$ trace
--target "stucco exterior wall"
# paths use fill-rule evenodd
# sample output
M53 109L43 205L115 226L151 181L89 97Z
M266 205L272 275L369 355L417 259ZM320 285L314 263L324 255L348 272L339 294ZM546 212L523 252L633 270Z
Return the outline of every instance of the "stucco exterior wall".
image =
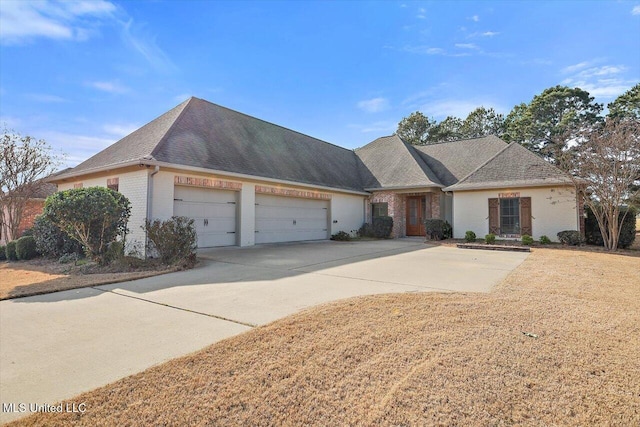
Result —
M84 179L81 178L76 181L61 183L58 184L58 190L61 191L75 188L81 183L83 188L94 187L94 186L107 187L107 179L112 178L119 178L119 186L118 191L130 200L131 204L131 215L128 226L129 232L127 239L127 245L126 252L131 253L139 252L144 255L146 237L142 227L147 214L147 193L148 175L150 171L145 168L138 170L118 173Z
M341 231L350 233L359 229L365 221L364 203L365 197L363 196L334 193L331 199L330 209L331 235Z
M478 237L483 237L489 233L488 210L488 198L499 198L499 193L511 193L516 192L520 193L520 197L531 197L532 211L532 227L534 239L539 239L541 235L545 235L553 241L557 241L557 232L565 230L579 230L579 222L577 208L575 187L545 187L543 188L510 188L490 190L455 192L453 196L453 229L455 238L464 238L466 230L474 231Z

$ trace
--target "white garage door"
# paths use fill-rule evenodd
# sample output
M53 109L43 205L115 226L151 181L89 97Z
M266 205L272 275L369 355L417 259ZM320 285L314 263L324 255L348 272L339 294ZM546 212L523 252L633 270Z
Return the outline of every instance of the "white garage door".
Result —
M174 215L194 218L198 240L198 247L202 248L209 247L236 245L236 222L237 192L194 187L176 186L174 196Z
M285 242L309 240L319 240L328 238L328 215L329 201L324 200L306 199L290 197L256 194L256 229L255 240L256 244L265 243Z

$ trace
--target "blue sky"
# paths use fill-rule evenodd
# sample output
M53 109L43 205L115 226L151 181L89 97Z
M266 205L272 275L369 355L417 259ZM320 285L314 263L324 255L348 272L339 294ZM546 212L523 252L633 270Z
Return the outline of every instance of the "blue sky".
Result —
M1 0L0 5L0 125L46 140L57 150L67 154L67 164L72 167L193 95L347 148L361 147L379 136L392 134L401 118L417 110L439 120L451 114L463 118L477 106L492 107L505 114L517 103L527 102L546 88L559 84L581 87L605 105L640 81L640 1L431 2L289 1L90 1L70 2Z

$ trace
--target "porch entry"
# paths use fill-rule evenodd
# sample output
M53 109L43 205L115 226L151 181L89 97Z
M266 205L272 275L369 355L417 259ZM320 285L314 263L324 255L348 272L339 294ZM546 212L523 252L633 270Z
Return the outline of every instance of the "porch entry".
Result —
M426 217L427 197L423 196L408 196L406 199L406 236L425 236L426 233L424 221Z

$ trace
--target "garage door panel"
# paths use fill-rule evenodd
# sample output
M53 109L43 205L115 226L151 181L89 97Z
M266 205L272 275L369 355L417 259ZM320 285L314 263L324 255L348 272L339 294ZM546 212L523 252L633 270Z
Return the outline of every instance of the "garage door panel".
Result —
M236 200L237 192L213 189L190 187L176 186L174 196L174 215L183 216L193 219L198 239L198 248L236 245L237 207Z
M328 238L328 213L329 201L325 200L307 199L257 194L256 199L256 243L270 243L309 240L320 240Z

